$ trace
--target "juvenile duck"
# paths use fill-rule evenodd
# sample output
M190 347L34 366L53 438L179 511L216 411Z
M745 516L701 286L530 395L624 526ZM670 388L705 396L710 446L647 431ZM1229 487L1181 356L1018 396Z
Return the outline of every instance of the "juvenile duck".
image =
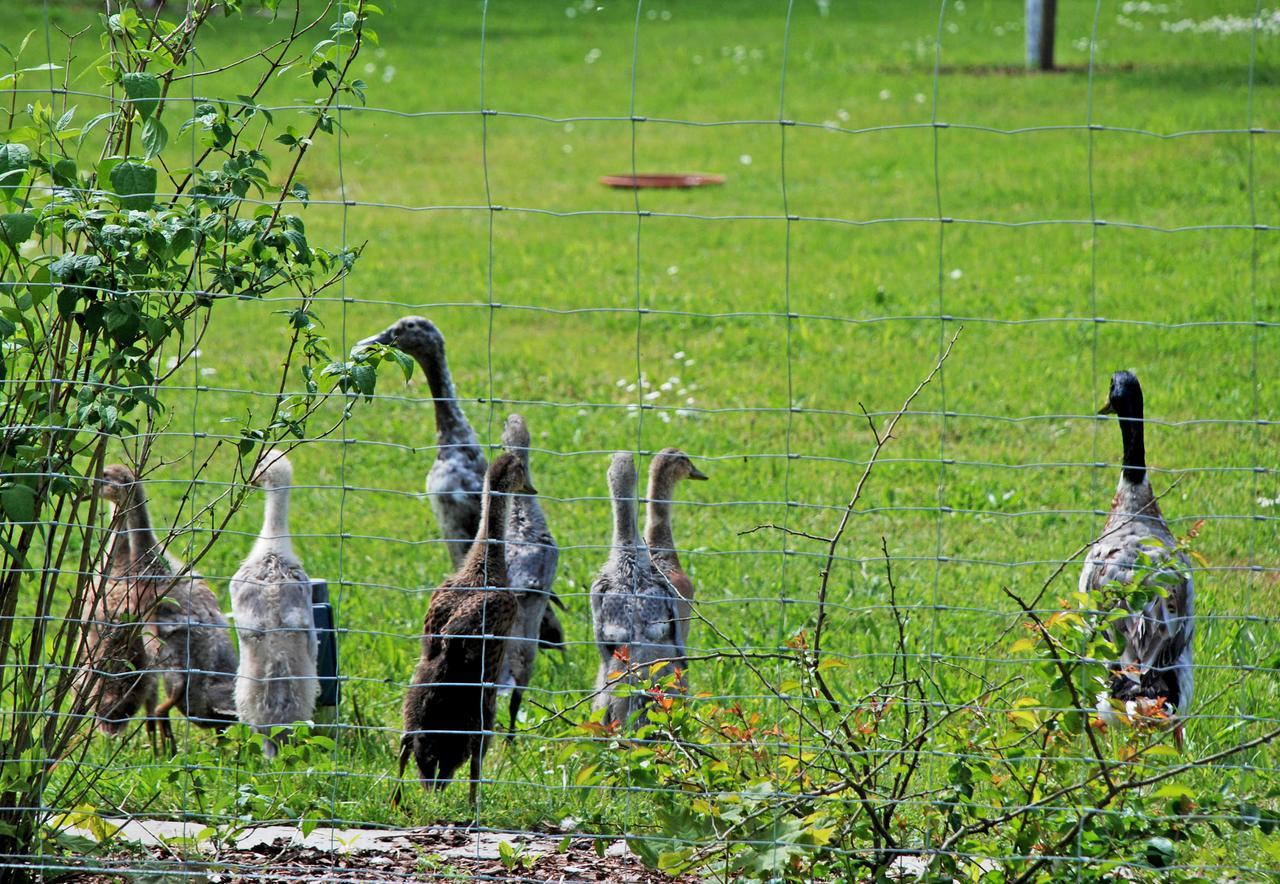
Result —
M509 706L509 737L514 734L523 694L531 679L537 653L542 643L543 624L549 601L553 598L552 586L555 578L559 552L536 497L522 496L512 498L505 536L505 556L510 588L516 593L518 607L499 683L512 691ZM522 415L511 413L505 424L502 439L504 449L518 458L527 477L531 477L529 470L530 433Z
M485 471L485 458L476 436L460 405L446 359L444 336L430 320L419 316L406 316L376 335L361 341L357 347L378 343L399 349L417 362L425 375L433 398L437 437L436 458L429 471L426 482L426 490L441 533L447 544L453 568L460 568L471 547L480 522Z
M241 653L234 696L239 718L265 736L274 728L312 719L319 687L317 672L318 645L312 610L310 581L293 548L288 523L288 505L293 473L289 460L283 453L273 449L264 452L250 482L266 491L264 519L260 535L231 582L231 598ZM275 757L277 745L269 738L263 744L267 758Z
M679 640L679 596L654 566L649 551L639 537L636 514L636 472L633 457L624 451L614 455L607 475L613 510L613 543L610 555L590 589L595 638L600 655L594 709L605 709L604 724L620 727L643 722L644 693L640 692L620 693L614 689L622 684L649 684L671 674L684 652ZM654 672L654 664L665 659L666 663Z
M671 502L676 484L685 479L704 481L709 478L694 466L687 454L676 448L669 447L662 450L652 460L650 466L646 510L645 540L655 565L679 594L677 632L679 646L684 651L688 650L687 638L691 622L695 590L692 582L682 567L672 533L671 516Z
M162 736L171 750L176 748L168 713L175 706L198 726L220 728L236 719L234 692L237 658L231 641L229 628L214 594L204 580L193 574L181 574L186 566L156 539L143 488L132 471L121 465L111 465L103 472L108 481L103 493L123 515L128 554L124 557L138 575L133 579L151 582L148 594L162 593L149 612L138 611L144 622L144 636L153 669L163 681L166 697L153 711ZM121 555L113 549L112 558Z
M426 491L442 537L445 541L454 571L461 567L480 526L482 490L486 472L486 459L476 435L459 403L457 392L447 362L444 336L430 320L419 316L405 316L381 332L357 343L356 348L379 344L393 347L414 358L425 375L432 394L437 432L436 458L427 475ZM553 608L544 605L539 635L542 647L554 647L563 643L563 629ZM560 600L551 592L549 598L556 605ZM513 694L513 701L518 709L519 701Z
M509 589L504 545L513 495L535 495L518 456L508 453L499 456L489 468L483 490L481 527L460 570L434 591L424 621L420 658L403 705L404 734L401 742L400 771L401 777L411 755L415 761L424 787L444 789L461 763L470 760L470 798L474 804L481 768L495 719L496 686L518 607L516 594Z
M138 506L143 493L129 470L116 464L105 467L96 493L108 503L110 536L97 581L90 588L82 620L82 637L78 655L79 669L72 685L79 709L93 710L98 730L108 735L119 735L140 708L146 706L146 730L154 748L157 688L152 655L143 624L168 585L168 572L157 550L145 546L137 559L130 538L131 527L146 520L145 504Z

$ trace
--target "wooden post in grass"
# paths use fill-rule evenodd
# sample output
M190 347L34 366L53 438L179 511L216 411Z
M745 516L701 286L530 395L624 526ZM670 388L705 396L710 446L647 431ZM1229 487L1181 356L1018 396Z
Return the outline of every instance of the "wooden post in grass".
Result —
M1026 62L1029 69L1047 71L1054 69L1054 44L1055 40L1057 0L1025 0Z

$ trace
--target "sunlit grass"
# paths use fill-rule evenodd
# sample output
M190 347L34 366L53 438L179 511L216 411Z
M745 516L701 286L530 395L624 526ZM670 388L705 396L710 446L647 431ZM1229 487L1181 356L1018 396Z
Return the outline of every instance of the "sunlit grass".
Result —
M406 312L428 314L447 335L452 368L482 441L495 441L507 411L521 409L534 432L534 476L559 544L568 652L541 656L531 698L540 707L566 707L593 684L595 663L586 590L610 539L604 473L610 450L684 447L713 479L682 490L676 529L705 615L738 644L770 648L814 623L819 545L750 529L767 521L818 534L831 532L874 441L859 411L891 412L932 365L942 343L963 326L954 356L902 426L861 503L833 574L828 649L849 656L850 693L875 684L892 625L878 559L882 536L893 554L914 653L939 655L939 683L966 692L964 668L1003 678L1027 664L991 642L1014 617L1002 586L1027 596L1099 527L1114 484L1119 434L1094 416L1113 368L1134 368L1146 384L1153 480L1177 534L1207 517L1198 547L1214 568L1198 576L1197 691L1206 719L1189 728L1192 748L1207 753L1254 733L1256 722L1224 734L1236 718L1274 716L1277 680L1260 666L1275 657L1275 521L1277 426L1248 423L1280 411L1278 328L1280 306L1273 230L1278 214L1275 137L1239 131L1277 126L1276 36L1260 36L1250 90L1251 36L1165 32L1158 16L1101 12L1095 73L1088 73L1092 4L1062 4L1059 75L1022 76L1018 0L949 4L935 82L936 3L795 4L783 70L786 4L644 3L636 41L634 6L497 2L489 3L482 84L480 3L391 6L363 66L371 108L345 111L341 141L323 141L304 176L316 201L304 212L313 244L368 243L357 275L317 309L338 352ZM401 698L430 591L448 569L422 489L435 435L424 383L388 377L338 434L297 450L294 528L309 572L330 579L341 625L344 696L336 738L335 776L311 775L305 787L338 818L389 824L468 818L464 789L410 797L404 811L390 810ZM172 422L158 452L175 461L151 488L157 519L170 520L191 465L230 418L264 411L287 340L280 302L218 304L198 362L169 396ZM481 814L486 825L525 826L570 816L617 829L635 823L640 798L582 792L550 726L490 752ZM202 812L170 760L153 761L139 739L103 795L136 810ZM633 168L721 172L724 187L640 194L602 188L598 176ZM258 527L255 502L200 565L221 596ZM225 20L201 52L208 67L253 50L273 26L251 16ZM729 661L692 670L693 688L722 696L761 696L751 676ZM1177 19L1251 13L1253 5L1199 0L1178 5ZM90 21L87 6L50 4L50 19L70 30ZM42 4L24 3L6 33L42 26ZM213 789L234 790L241 771L214 758ZM640 416L624 408L655 388L661 393ZM286 75L273 87L271 102L296 99ZM1239 761L1274 768L1275 751L1260 750ZM198 94L238 91L214 78L199 81ZM690 639L702 651L720 646L705 626ZM178 732L206 752L207 734Z

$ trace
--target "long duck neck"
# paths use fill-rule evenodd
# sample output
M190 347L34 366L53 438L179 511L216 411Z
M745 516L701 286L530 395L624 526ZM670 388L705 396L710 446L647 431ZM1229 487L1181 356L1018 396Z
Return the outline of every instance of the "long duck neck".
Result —
M123 506L124 526L127 532L129 553L135 568L150 557L162 556L162 551L155 535L147 504L146 496L140 483L134 482Z
M132 557L128 521L123 508L113 502L107 502L108 511L109 541L107 545L103 572L110 576L117 577L127 574Z
M482 506L480 526L473 544L464 561L461 572L484 579L487 586L506 586L507 578L505 549L503 541L506 533L507 516L511 498L506 495L496 495L487 489Z
M290 491L289 487L270 487L266 491L263 527L252 552L255 556L274 552L284 558L294 558L288 521L289 497Z
M613 504L614 547L634 546L639 547L640 541L637 524L636 504L632 488L620 488L612 488Z
M1121 417L1119 421L1123 446L1123 463L1122 478L1124 482L1133 485L1141 485L1146 477L1146 463L1144 437L1144 426L1141 415L1134 417Z
M658 472L650 476L647 496L646 513L645 540L655 558L678 562L671 525L671 503L675 482L664 473Z
M470 432L470 426L458 402L456 390L443 351L437 354L420 351L413 355L426 376L433 397L438 437L446 438Z

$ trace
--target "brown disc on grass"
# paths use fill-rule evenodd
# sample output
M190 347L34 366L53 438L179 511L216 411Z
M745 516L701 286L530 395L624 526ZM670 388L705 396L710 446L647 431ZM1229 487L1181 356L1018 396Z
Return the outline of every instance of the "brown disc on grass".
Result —
M606 175L600 178L601 183L611 187L625 189L658 188L678 188L683 189L723 184L725 176L711 173L647 173L637 174Z

